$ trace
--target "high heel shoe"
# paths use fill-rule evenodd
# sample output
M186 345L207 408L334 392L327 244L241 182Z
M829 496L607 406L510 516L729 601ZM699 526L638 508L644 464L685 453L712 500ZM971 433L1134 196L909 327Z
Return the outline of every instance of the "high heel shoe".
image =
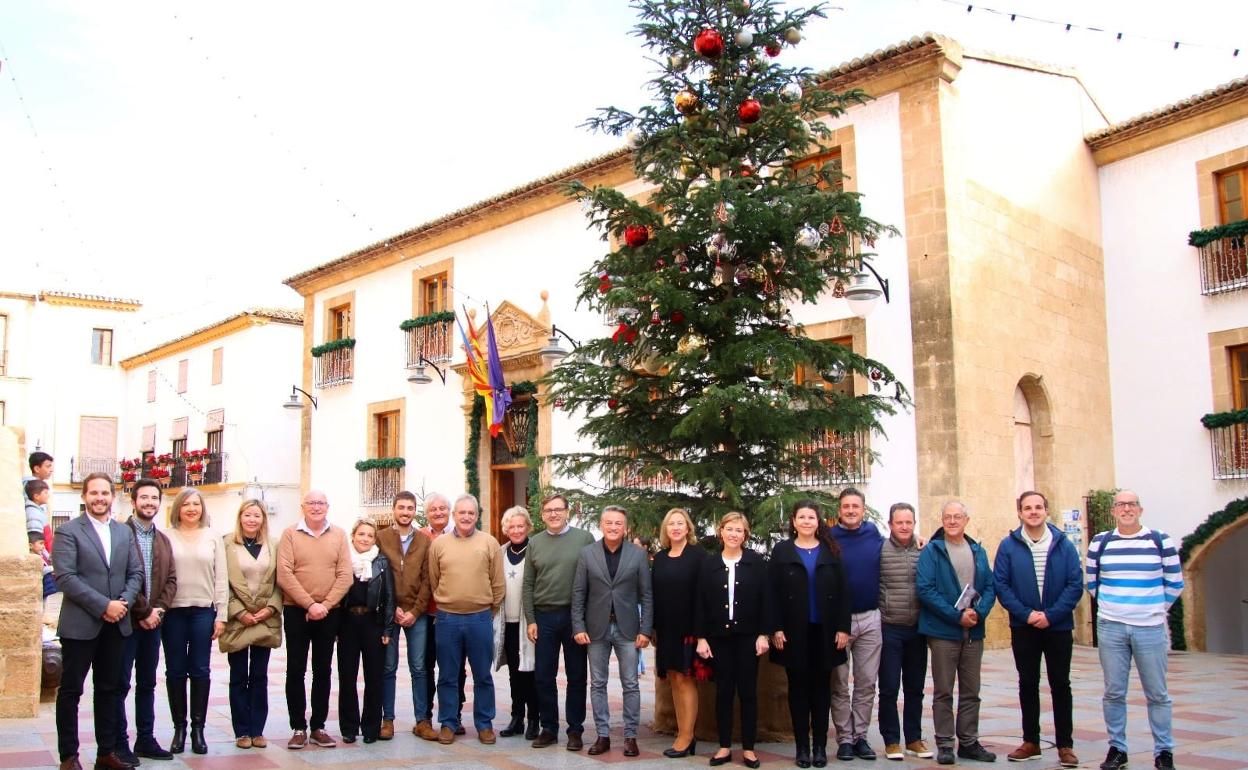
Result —
M696 755L697 740L693 739L685 750L678 750L673 747L667 749L662 752L665 757L670 758L680 758Z
M721 756L712 756L709 761L709 766L715 767L730 763L732 760L732 753L730 750L727 755Z

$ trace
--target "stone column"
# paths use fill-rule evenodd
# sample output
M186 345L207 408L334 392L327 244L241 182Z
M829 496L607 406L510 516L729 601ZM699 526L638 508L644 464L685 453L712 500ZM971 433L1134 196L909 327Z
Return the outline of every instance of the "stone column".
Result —
M42 652L41 628L42 604L42 562L38 557L29 553L25 531L25 510L19 482L24 468L16 435L11 429L0 427L0 717L35 717L38 713Z

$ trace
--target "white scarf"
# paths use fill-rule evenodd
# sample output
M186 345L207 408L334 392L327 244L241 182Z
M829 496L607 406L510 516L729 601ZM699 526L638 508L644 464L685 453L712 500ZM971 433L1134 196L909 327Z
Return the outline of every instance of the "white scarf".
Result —
M373 545L369 550L362 553L352 547L351 552L352 567L355 578L365 582L370 580L373 572L372 565L375 558L379 552L377 546Z

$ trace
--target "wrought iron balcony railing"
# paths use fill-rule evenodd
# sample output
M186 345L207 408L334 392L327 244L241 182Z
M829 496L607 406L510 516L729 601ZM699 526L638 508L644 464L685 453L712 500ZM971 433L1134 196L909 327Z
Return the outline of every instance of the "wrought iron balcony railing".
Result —
M116 482L120 480L120 473L118 461L114 458L78 457L71 457L70 462L71 483L81 483L86 476L92 473L105 473Z
M453 353L452 320L440 321L409 329L405 332L406 342L407 367L413 367L419 364L422 357L437 364L451 360Z
M345 347L325 352L315 359L315 385L319 388L326 388L348 383L353 380L354 348L350 347Z
M1199 247L1199 256L1202 294L1211 295L1241 290L1248 287L1248 249L1243 236L1219 238Z
M1248 424L1240 423L1209 429L1214 479L1239 479L1248 478Z
M403 478L403 468L373 468L359 471L360 481L360 506L391 506L397 493L402 490Z
M809 441L794 445L795 453L804 459L801 470L782 480L787 483L802 487L824 487L867 482L870 458L865 431L844 434L831 431L822 431Z

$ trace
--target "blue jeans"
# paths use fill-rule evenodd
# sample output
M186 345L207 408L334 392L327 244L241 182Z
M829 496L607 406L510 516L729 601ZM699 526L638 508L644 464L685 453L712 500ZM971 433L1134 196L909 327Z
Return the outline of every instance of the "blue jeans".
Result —
M163 621L161 638L165 652L167 680L183 680L187 678L201 680L209 679L213 628L216 616L216 609L209 607L170 608Z
M586 712L587 648L574 642L571 621L571 608L552 611L536 610L533 621L537 626L534 673L541 729L557 735L559 728L558 693L556 682L559 665L559 655L562 648L566 680L565 713L568 733L582 733Z
M412 699L415 718L419 721L429 708L427 701L428 675L425 665L425 654L427 642L428 617L422 613L410 628L399 627L398 637L404 638L406 642L407 661L411 681ZM395 704L398 666L399 662L399 638L395 638L385 648L385 656L383 678L383 720L393 721L395 717Z
M438 720L442 726L458 729L461 725L457 707L459 682L465 657L471 669L473 681L473 713L474 725L478 732L492 728L492 721L495 715L495 696L491 669L494 653L492 614L489 609L474 613L462 614L450 613L440 609L437 613L438 655Z
M903 732L906 744L922 739L922 709L927 669L927 649L926 638L918 633L917 626L907 626L882 623L882 647L878 678L879 693L878 726L885 744L900 744ZM897 703L899 690L904 691L903 724L899 725Z
M607 691L611 652L615 652L622 687L624 738L636 738L640 719L641 701L637 670L637 660L639 652L635 645L635 637L628 637L622 634L615 622L610 622L607 637L592 641L588 646L588 655L591 678L590 695L598 737L610 737L610 714Z
M1174 750L1171 729L1171 700L1168 694L1166 682L1169 643L1165 623L1152 626L1134 626L1098 618L1098 652L1104 678L1103 712L1110 745L1124 752L1128 751L1126 739L1126 698L1131 662L1134 657L1139 678L1147 700L1147 711L1154 744L1154 753Z
M271 652L269 648L252 645L244 649L226 654L230 667L229 694L232 726L236 738L263 736L268 712L267 690L268 686L267 668Z
M131 688L131 675L133 670L135 683L135 700L136 744L154 742L156 670L159 664L161 640L161 625L151 630L143 629L134 621L131 635L123 638L122 654L120 664L119 696L117 704L117 743L119 748L128 741L128 724L125 706L127 696Z

